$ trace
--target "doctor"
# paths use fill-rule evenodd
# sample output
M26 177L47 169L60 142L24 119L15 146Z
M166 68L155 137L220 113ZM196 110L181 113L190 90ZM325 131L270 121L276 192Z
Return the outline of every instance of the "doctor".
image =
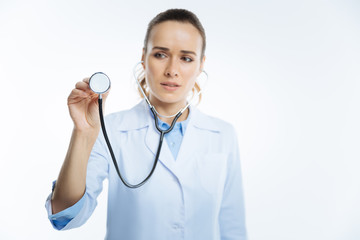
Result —
M89 89L88 78L76 84L68 98L68 107L74 126L67 154L57 180L53 185L53 190L46 202L46 206L51 223L57 230L65 230L78 227L85 223L97 205L96 199L102 189L102 180L109 178L107 229L106 239L140 240L145 239L163 240L167 239L208 240L246 240L246 234L242 182L237 138L233 127L222 120L205 115L193 106L188 107L178 120L173 130L166 135L156 170L150 179L141 188L129 189L119 180L100 129L100 122L96 95ZM157 110L160 127L166 129L174 117L166 117L173 115L186 106L190 94L200 90L196 80L204 68L206 39L204 29L196 16L191 12L181 9L171 9L157 15L149 24L145 38L142 59L143 72L139 77L142 87L152 104ZM120 170L129 183L135 184L143 180L151 169L158 145L159 134L154 125L154 118L146 102L143 100L131 109L111 114L105 118L107 130ZM108 93L102 96L105 103Z

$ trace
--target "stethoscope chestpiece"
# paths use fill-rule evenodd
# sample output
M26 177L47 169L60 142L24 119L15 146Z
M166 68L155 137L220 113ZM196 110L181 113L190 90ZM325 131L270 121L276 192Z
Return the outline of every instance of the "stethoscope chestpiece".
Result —
M108 91L111 85L110 79L109 78L105 73L101 72L96 72L90 77L89 82L89 86L92 91L98 94L102 94Z

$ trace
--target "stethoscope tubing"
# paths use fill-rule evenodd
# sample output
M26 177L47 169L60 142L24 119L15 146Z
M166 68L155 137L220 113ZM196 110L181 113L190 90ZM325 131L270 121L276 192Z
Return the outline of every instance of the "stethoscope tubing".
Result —
M150 102L148 98L141 87L138 79L135 74L137 66L144 62L140 60L135 66L133 70L134 77L142 94L150 109L153 115L156 128L160 135L158 147L153 165L151 170L144 180L137 184L131 184L122 176L116 160L116 158L110 143L106 130L105 123L103 115L102 102L102 95L100 92L98 100L100 121L103 134L105 140L109 150L114 166L119 177L125 186L132 189L141 187L143 185L148 181L153 174L157 165L159 158L165 134L169 133L174 127L177 120L182 114L189 106L194 99L192 99L188 102L186 106L173 115L169 116L164 116L158 113L155 108ZM168 129L164 130L161 129L158 124L158 115L162 117L169 118L174 117L170 126ZM202 70L203 71L208 79L208 74ZM202 91L202 90L197 93L198 97Z
M103 114L102 103L102 98L100 93L99 95L98 101L99 109L99 114L101 126L104 138L108 147L112 160L118 176L125 186L133 189L138 188L145 184L150 178L153 174L157 165L159 158L165 134L169 133L174 127L177 120L182 114L182 112L179 112L175 117L172 122L170 127L166 130L162 130L158 125L158 119L156 113L156 112L153 106L149 107L154 117L156 129L159 131L160 135L158 147L154 162L151 170L148 175L144 180L139 183L134 185L127 182L123 176L122 176L117 163L116 158L110 143L106 130Z

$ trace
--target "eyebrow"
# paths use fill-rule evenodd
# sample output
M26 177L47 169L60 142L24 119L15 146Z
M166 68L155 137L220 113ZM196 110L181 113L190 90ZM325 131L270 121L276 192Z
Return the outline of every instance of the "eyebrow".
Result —
M152 48L154 49L152 50L156 49L164 51L170 51L170 49L168 48L156 46ZM181 50L180 52L187 54L192 54L196 56L197 55L194 51L186 50Z

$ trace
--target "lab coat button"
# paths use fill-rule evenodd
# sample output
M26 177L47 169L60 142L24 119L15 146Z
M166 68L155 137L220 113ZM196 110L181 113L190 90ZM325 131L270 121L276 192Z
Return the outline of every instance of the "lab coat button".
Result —
M182 229L183 227L179 224L173 224L173 229L178 230Z

